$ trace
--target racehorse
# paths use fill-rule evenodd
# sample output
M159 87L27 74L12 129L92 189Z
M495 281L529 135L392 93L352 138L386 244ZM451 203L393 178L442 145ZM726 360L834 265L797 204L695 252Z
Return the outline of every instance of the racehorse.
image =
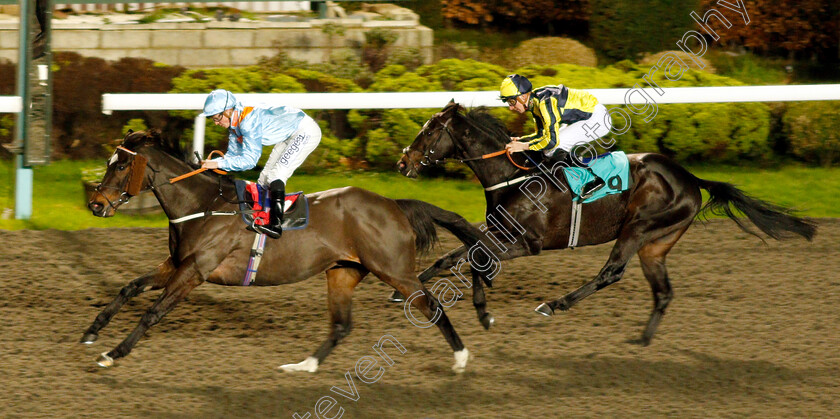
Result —
M698 215L707 211L728 216L744 230L759 237L730 209L730 203L763 232L776 240L795 234L811 240L817 227L810 221L792 216L790 210L749 196L728 183L700 179L662 154L629 154L630 185L626 191L584 204L577 246L594 245L615 240L609 259L594 279L561 298L541 304L535 311L546 316L552 316L555 310L568 310L583 299L601 289L620 280L632 255L638 254L644 275L651 287L654 301L653 309L639 343L648 345L674 294L665 265L667 254ZM413 178L425 166L437 164L449 158L467 163L485 189L487 223L482 241L488 249L505 250L496 254L499 261L538 254L543 250L569 248L573 196L568 182L561 172L562 164L547 165L534 161L529 168L524 156L504 155L504 148L510 137L502 123L481 108L464 110L456 103L451 102L428 120L398 162L400 173ZM467 253L466 247L461 247L440 258L420 275L421 281L429 280L439 270L451 268ZM474 280L474 302L480 319L488 318L481 280ZM702 206L701 188L708 191L710 199ZM542 196L533 191L536 186L542 187Z
M351 332L351 299L354 288L369 273L407 295L420 291L411 304L430 320L434 314L437 325L454 352L456 373L464 371L469 354L439 303L414 275L415 256L428 250L437 239L435 225L450 229L458 235L468 223L458 215L417 200L392 200L360 188L347 187L308 194L310 224L304 229L287 231L280 240L268 240L253 285L270 286L295 283L326 270L330 331L328 339L302 363L281 365L281 370L314 372L341 339ZM255 233L248 231L239 216L225 217L237 213L237 197L233 180L209 172L199 173L173 184L170 180L195 168L187 163L178 141L164 141L157 130L128 133L108 162L107 172L88 206L95 216L112 217L118 207L142 190L151 189L169 219L169 257L152 271L130 282L96 318L81 339L81 343L92 344L101 330L130 298L149 290L163 289L161 295L142 317L137 327L114 349L100 355L97 361L103 368L113 365L115 359L126 356L149 328L157 323L196 287L205 282L223 285L241 285ZM175 221L190 215L198 216L183 222Z

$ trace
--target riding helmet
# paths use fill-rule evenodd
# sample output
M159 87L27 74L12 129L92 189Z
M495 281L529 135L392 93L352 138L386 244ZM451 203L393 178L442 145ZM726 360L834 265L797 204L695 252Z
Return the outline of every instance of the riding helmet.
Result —
M236 100L231 92L223 89L218 89L211 92L206 99L203 110L204 115L211 116L219 114L225 111L225 110L234 108L236 104Z
M502 82L500 89L500 99L504 101L532 91L532 84L526 77L516 74L507 76Z

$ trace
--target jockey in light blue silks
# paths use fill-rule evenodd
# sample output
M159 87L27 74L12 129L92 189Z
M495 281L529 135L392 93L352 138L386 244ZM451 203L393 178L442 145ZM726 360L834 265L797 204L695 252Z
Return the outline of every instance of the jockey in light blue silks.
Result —
M229 141L227 151L223 157L202 162L202 167L230 171L244 171L255 167L262 153L263 146L274 146L266 164L258 179L258 183L269 189L271 197L270 220L268 225L254 225L257 231L276 239L282 235L283 207L285 196L285 184L294 171L318 145L321 139L321 130L315 121L299 109L287 106L267 107L245 106L236 100L230 91L219 89L209 93L204 105L204 114L212 119L215 124L229 129Z

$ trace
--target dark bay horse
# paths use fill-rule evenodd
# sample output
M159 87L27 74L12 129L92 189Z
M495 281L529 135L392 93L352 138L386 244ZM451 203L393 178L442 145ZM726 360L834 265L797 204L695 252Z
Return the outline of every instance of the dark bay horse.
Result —
M414 275L415 255L428 249L436 239L435 224L450 229L457 235L469 224L459 215L417 200L393 200L359 188L348 187L308 194L310 222L305 229L287 231L280 240L268 240L253 286L270 286L299 282L326 270L331 331L327 340L302 363L282 365L282 370L314 372L341 339L351 331L351 299L354 288L369 272L406 295L420 291L412 305L428 318L437 317L436 324L455 353L454 371L463 372L470 355L438 302ZM161 295L142 317L137 327L115 348L99 357L98 364L111 367L115 359L126 356L145 333L196 287L205 282L223 285L241 285L255 233L248 231L239 216L208 215L181 223L172 220L198 213L234 212L238 209L235 187L232 179L205 172L171 184L168 180L195 169L186 162L178 142L166 142L154 131L129 133L111 158L101 184L88 205L95 216L111 217L120 205L143 189L152 189L169 219L169 257L152 271L130 282L96 318L81 338L82 343L93 343L101 330L128 300L144 291L162 289Z
M535 311L549 317L557 309L565 311L595 292L621 279L630 258L635 254L639 256L643 272L651 287L654 301L652 313L639 343L648 346L673 294L665 263L667 254L699 214L707 210L728 216L747 232L756 235L731 209L731 204L762 231L776 240L795 234L811 240L817 228L812 222L792 216L790 210L746 195L731 184L700 179L662 154L634 154L630 156L630 189L583 205L577 246L600 244L615 240L609 259L594 279L564 297L541 304ZM521 152L507 158L503 155L490 158L493 153L504 148L510 137L501 123L482 109L464 110L456 103L451 103L427 121L398 163L400 172L409 177L416 177L422 168L450 158L468 164L485 189L487 223L482 241L501 260L539 254L543 250L567 248L570 242L572 194L559 164L543 165L532 171L525 171L527 161ZM451 268L467 253L466 247L461 247L442 257L420 275L421 281L428 280L440 270ZM481 281L473 271L474 301L480 320L488 317ZM708 191L710 198L703 206L701 188Z

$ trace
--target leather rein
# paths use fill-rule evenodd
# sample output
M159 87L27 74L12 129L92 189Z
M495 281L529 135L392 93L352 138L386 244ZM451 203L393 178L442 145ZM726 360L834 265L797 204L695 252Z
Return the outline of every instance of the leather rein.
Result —
M513 160L511 151L504 149L498 151L482 155L478 157L469 157L461 159L452 159L464 163L470 161L482 160L496 157L501 155L506 154L511 164L524 171L529 171L534 169L520 165ZM446 158L432 160L431 154L432 156L435 152L434 150L442 139L443 135L441 133L438 137L433 146L424 154L420 164L424 166L435 165L445 161ZM441 126L446 133L453 145L460 149L466 156L466 151L454 140L454 136L449 127L448 126L452 119L451 119ZM408 152L410 146L403 148L404 154Z

